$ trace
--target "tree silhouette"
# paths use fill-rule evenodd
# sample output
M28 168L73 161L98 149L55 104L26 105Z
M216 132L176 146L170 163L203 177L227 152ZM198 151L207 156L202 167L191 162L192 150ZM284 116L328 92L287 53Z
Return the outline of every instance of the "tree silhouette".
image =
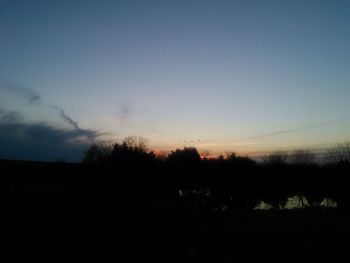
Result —
M195 165L201 163L201 158L196 148L194 147L185 147L182 149L177 149L169 154L167 159L168 163L175 164L183 164L188 165L192 164Z
M263 163L264 165L273 166L278 166L287 164L288 157L288 153L281 151L277 151L275 152L270 154L263 157Z
M325 158L327 162L337 164L349 164L350 162L350 141L348 141L346 142L337 144L336 146L328 150Z
M315 155L311 153L307 150L296 150L289 154L289 155L288 159L291 164L300 165L308 165L313 164L315 159Z
M106 163L110 162L110 159L112 150L111 146L109 146L101 144L93 143L85 152L82 161L84 163L96 164L99 163Z
M226 157L225 159L228 165L243 167L248 167L255 166L256 164L256 162L248 157L249 156L239 156L234 152L228 152L227 154L226 152Z
M122 143L114 143L111 153L111 163L125 164L133 162L136 163L147 163L155 160L155 153L147 151L147 140L142 137L129 136L124 139Z
M124 139L121 143L114 143L112 146L108 145L93 143L85 153L82 162L85 163L92 163L96 164L109 163L113 163L124 164L132 162L139 163L144 163L149 162L155 160L155 153L147 151L147 140L142 137L130 136Z

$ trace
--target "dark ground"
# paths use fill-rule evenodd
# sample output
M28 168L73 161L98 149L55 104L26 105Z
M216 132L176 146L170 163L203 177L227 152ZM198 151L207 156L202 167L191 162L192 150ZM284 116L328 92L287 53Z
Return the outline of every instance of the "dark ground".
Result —
M313 207L294 210L277 210L257 211L247 207L231 208L224 211L216 209L209 205L197 205L192 201L178 201L176 194L180 188L192 189L195 185L191 182L185 182L181 179L175 179L187 174L189 170L176 177L179 170L175 169L170 172L169 179L164 179L164 170L132 169L115 169L72 164L17 162L2 161L1 165L0 190L1 238L4 242L1 255L4 262L26 262L30 260L37 262L56 262L73 261L80 262L91 260L98 262L116 261L125 262L239 262L253 259L275 261L328 259L336 263L341 256L349 257L350 214L345 204L335 209ZM231 188L227 181L221 184L215 183L215 189ZM234 181L242 190L246 181ZM347 189L344 185L345 180L342 184L342 190ZM340 195L344 199L346 191ZM207 179L205 187L210 186ZM262 191L258 196L264 196Z

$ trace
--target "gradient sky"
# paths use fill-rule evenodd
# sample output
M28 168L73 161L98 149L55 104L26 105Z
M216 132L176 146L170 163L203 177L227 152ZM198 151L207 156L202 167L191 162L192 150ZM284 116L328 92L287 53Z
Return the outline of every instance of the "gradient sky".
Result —
M51 159L60 157L75 160L80 158L83 147L87 140L115 140L132 134L149 138L151 148L164 151L185 145L190 145L216 153L228 151L253 154L279 149L286 150L298 148L319 149L350 139L350 26L350 1L306 1L262 1L258 0L226 1L215 0L209 1L143 1L108 1L98 0L36 1L0 0L0 144L0 158Z

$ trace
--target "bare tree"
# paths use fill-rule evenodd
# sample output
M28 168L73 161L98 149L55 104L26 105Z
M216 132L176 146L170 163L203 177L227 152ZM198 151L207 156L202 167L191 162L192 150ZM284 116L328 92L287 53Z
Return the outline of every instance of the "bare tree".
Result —
M308 150L296 150L289 154L289 158L288 159L290 163L300 165L306 165L314 163L315 159L315 155L309 152L311 151Z
M337 144L336 146L328 150L325 157L326 161L330 163L350 163L350 141L348 141L346 142Z
M133 136L129 136L125 138L122 141L121 145L122 145L126 148L131 149L129 150L142 151L147 152L148 150L148 141L146 138L142 137Z
M84 154L84 156L82 162L87 163L105 163L109 162L111 157L112 147L111 145L107 145L100 143L95 143L91 145Z
M137 146L137 137L135 136L127 136L129 137L124 138L122 142L125 145L129 148L133 148Z
M262 158L263 160L263 164L268 165L283 165L287 164L288 157L288 153L286 152L281 151L277 151L268 155L266 155Z

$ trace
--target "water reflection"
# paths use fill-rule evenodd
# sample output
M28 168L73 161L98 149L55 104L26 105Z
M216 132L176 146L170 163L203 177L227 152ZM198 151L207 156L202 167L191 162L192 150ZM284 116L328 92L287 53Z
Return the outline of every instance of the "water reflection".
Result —
M320 202L316 202L311 205L305 196L292 196L288 197L286 202L285 205L279 205L278 209L282 210L287 209L298 209L310 207L316 207L331 208L335 208L338 206L337 202L330 198L325 198ZM254 209L257 210L269 210L273 208L274 207L270 204L264 201L260 201Z
M184 204L191 206L207 208L222 212L237 209L245 209L247 208L257 210L268 210L272 209L283 210L299 209L311 207L316 208L337 208L338 204L334 199L327 197L315 199L311 198L309 199L302 195L291 195L284 199L282 195L277 197L269 196L267 200L263 198L259 200L252 198L248 196L233 192L230 192L226 190L215 191L206 188L202 189L185 189L178 189L177 198Z

